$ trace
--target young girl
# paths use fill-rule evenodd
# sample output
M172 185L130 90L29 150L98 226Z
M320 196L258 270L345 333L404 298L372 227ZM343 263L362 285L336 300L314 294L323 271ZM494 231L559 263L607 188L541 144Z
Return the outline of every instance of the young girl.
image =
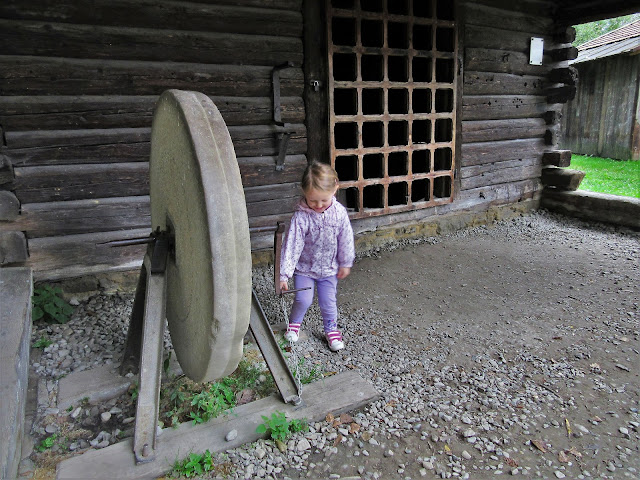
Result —
M288 280L293 276L295 289L309 289L297 291L290 315L290 322L284 338L295 343L298 339L302 320L314 297L314 284L318 293L318 303L322 314L325 334L330 349L335 352L344 348L344 343L337 325L337 312L336 292L338 280L348 276L354 261L355 255L353 233L346 209L338 202L334 196L338 188L338 177L336 171L328 164L313 162L306 168L301 181L303 195L291 220L287 234L282 246L280 268L280 283L283 290L288 290Z

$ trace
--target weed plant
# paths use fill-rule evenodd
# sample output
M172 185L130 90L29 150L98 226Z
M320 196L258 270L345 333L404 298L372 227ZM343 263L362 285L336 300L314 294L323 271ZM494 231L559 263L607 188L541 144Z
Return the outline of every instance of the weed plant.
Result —
M32 320L35 321L42 319L49 323L55 323L64 324L68 322L73 311L73 307L66 302L61 296L62 292L61 288L44 285L35 289L32 298Z
M276 411L269 417L263 415L262 418L265 421L257 427L256 432L261 434L268 433L273 440L283 442L294 433L304 431L308 431L308 422L305 420L292 419L288 420L283 412Z

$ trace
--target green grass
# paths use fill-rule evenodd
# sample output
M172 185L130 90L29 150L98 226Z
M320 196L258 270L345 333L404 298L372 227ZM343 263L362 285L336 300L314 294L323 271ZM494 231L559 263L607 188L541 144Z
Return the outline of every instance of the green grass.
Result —
M583 190L616 195L640 198L640 161L620 161L607 158L596 157L577 155L572 155L570 168L585 172L585 176L580 185L579 190Z

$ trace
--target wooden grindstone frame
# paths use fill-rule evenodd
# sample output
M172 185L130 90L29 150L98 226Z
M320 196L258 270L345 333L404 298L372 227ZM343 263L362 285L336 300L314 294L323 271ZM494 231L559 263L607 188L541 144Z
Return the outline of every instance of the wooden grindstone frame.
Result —
M61 462L58 467L58 478L100 478L106 470L115 478L147 478L170 470L177 457L196 451L228 449L259 438L255 430L262 417L279 408L294 417L317 421L328 413L352 410L377 398L378 392L355 372L339 374L305 388L310 393L303 403L299 386L289 368L251 284L251 256L250 233L241 178L232 143L226 125L214 103L205 94L168 89L159 99L154 113L150 165L150 185L152 232L148 238L132 240L149 244L139 278L120 374L138 369L139 388L133 441L121 442L101 450L93 450ZM241 359L244 335L250 330L274 378L281 398L270 397L236 408L230 418L219 418L199 426L183 425L157 439L165 317L167 321L177 359L185 375L197 382L209 382L233 373ZM240 432L235 442L225 442L225 436L233 428ZM277 253L284 226L274 226Z

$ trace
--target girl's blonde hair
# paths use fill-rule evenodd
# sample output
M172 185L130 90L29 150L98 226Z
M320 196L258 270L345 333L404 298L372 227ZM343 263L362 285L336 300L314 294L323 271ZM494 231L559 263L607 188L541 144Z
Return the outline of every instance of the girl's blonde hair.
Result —
M311 190L317 190L326 192L333 191L338 185L338 176L336 171L328 164L314 161L308 165L303 174L301 181L301 187L304 192L307 192Z

